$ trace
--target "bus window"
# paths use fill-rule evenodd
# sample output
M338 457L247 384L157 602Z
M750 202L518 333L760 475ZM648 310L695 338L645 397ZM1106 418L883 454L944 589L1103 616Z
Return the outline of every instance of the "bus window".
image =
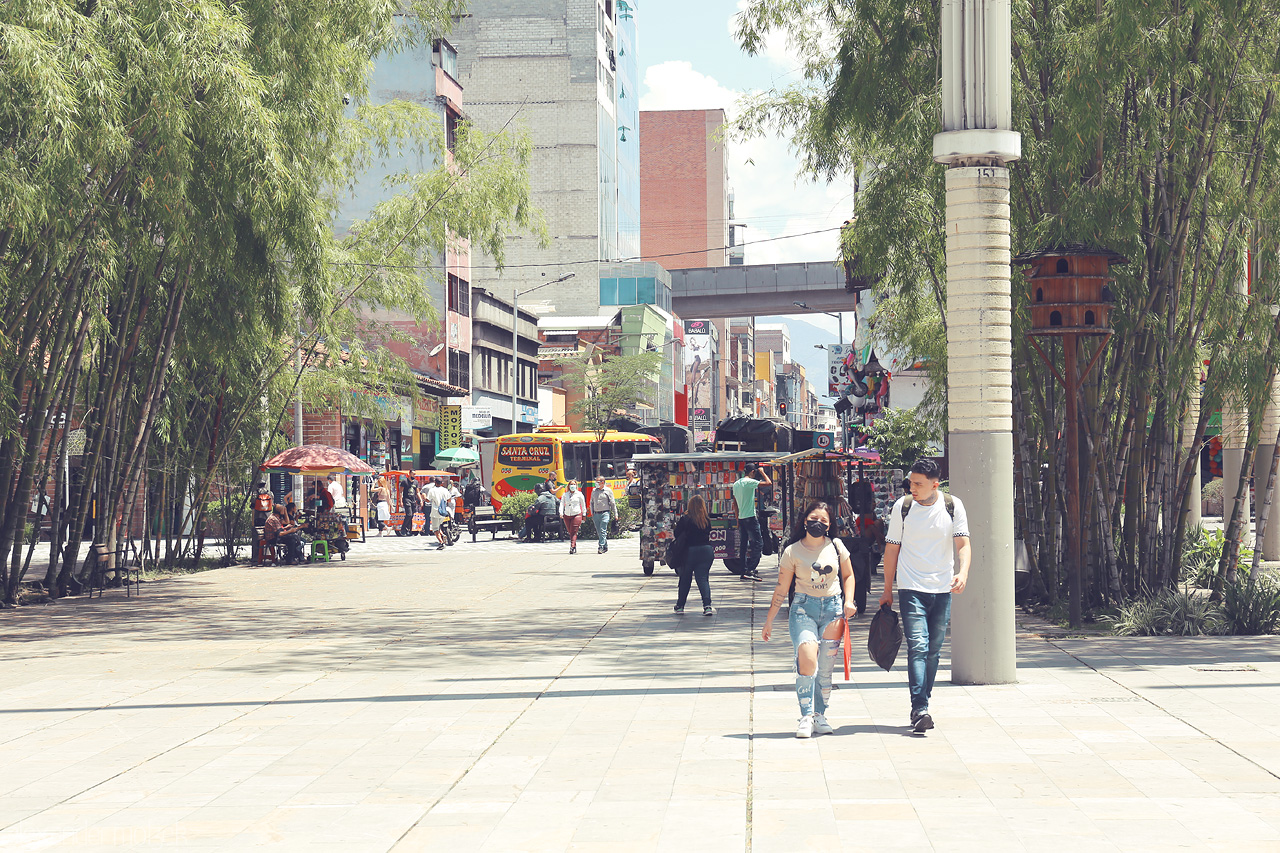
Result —
M582 482L593 478L594 445L582 443L578 444L563 444L565 471L564 475L566 480L575 479Z
M652 449L653 445L651 442L637 442L635 446L635 451L633 455L641 455L650 453Z

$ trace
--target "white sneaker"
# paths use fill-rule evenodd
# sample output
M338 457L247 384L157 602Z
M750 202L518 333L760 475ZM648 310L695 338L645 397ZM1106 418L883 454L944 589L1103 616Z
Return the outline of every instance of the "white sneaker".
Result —
M812 737L814 729L814 719L812 715L808 715L800 718L796 733L796 738L808 738Z
M812 719L812 729L815 734L826 735L835 733L833 727L829 724L824 715L815 713Z

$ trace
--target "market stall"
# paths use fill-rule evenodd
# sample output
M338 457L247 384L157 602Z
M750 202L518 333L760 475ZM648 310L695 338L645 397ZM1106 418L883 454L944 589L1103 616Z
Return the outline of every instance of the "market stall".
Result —
M732 484L744 474L750 464L767 464L778 455L771 453L723 452L717 453L653 454L634 458L640 479L641 511L641 537L640 554L644 574L651 575L656 564L665 560L666 549L672 541L674 528L693 494L700 493L707 502L711 521L711 540L717 559L729 561L738 559L737 510L731 492Z

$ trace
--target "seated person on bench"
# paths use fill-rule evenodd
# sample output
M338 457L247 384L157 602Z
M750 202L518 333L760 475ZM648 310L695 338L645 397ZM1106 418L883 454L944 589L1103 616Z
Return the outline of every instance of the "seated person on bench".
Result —
M545 520L549 517L555 517L558 511L556 499L549 487L542 485L543 490L535 502L530 508L525 520L525 527L521 537L526 541L542 541L544 536L544 528Z
M286 508L280 504L275 504L272 513L266 520L264 528L264 539L268 545L282 544L284 548L284 563L304 562L306 558L297 526L289 523L286 512Z

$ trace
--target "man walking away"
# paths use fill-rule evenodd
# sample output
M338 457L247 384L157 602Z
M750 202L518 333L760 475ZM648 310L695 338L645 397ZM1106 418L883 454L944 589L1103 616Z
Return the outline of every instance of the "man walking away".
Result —
M608 551L608 533L611 519L617 515L617 509L615 499L611 489L604 478L598 478L595 483L590 502L593 520L598 536L598 553L602 554Z
M909 478L911 494L898 500L891 511L884 555L884 590L879 604L891 606L896 583L907 649L912 729L921 734L935 727L928 707L950 618L951 593L963 593L970 566L971 552L966 512L959 498L939 492L939 467L932 459L921 459L912 466Z
M445 534L443 528L444 521L448 514L448 505L451 498L449 490L444 487L441 478L436 477L433 481L432 487L428 488L425 496L427 505L426 509L429 513L431 532L435 534L437 542L437 550L444 550L446 546Z
M735 482L732 487L732 493L737 507L740 551L743 561L742 580L757 581L762 580L758 572L758 567L762 554L762 537L760 524L756 514L756 498L758 486L772 486L772 482L759 466L751 465L744 476Z

